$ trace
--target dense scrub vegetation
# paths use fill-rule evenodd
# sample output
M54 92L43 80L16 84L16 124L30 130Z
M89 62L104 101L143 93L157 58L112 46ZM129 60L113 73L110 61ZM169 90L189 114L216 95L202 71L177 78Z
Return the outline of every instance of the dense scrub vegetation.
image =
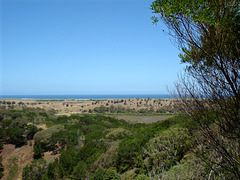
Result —
M79 116L81 115L61 116L56 116L50 113L32 109L17 110L0 108L1 130L1 142L14 144L18 147L25 145L29 141L34 142L34 160L31 165L24 168L22 175L22 179L126 179L155 179L159 178L164 179L204 179L208 177L211 170L202 160L198 158L197 153L201 148L197 146L193 134L198 132L197 128L189 121L187 116L180 115L170 119L150 124L132 123L108 117L97 115ZM49 151L60 156L50 161L44 160L44 153ZM49 125L44 130L38 125ZM207 147L203 147L202 151L206 151Z

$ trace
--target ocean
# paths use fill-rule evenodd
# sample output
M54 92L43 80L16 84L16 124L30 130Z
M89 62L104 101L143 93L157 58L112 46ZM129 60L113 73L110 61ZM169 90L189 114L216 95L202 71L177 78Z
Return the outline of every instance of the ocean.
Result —
M87 100L94 99L92 100L110 99L134 99L138 98L143 99L149 98L154 99L169 99L173 98L173 96L169 94L128 94L120 95L122 94L118 94L114 95L0 95L0 99L54 99L70 99L83 100Z

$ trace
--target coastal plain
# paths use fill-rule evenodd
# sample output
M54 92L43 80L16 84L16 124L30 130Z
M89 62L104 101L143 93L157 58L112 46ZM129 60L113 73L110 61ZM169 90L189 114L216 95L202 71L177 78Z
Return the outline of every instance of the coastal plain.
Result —
M135 121L145 123L151 122L155 122L159 120L163 120L169 118L171 114L175 112L175 105L178 99L153 99L149 98L145 99L138 98L134 99L106 99L96 100L92 99L88 100L66 99L0 99L0 106L11 107L15 109L30 108L38 108L43 109L46 111L53 111L57 115L85 114L95 114L99 113L108 115L113 116L119 119L124 119L128 121ZM151 114L155 114L154 116Z

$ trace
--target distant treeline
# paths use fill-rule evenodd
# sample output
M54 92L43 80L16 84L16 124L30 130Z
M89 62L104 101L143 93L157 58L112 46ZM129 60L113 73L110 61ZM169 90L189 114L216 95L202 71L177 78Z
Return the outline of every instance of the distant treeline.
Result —
M98 107L97 107L92 110L93 109L89 109L88 113L94 113L92 112L99 113L155 113L153 112L160 113L174 113L178 111L177 109L172 106L167 106L160 108L159 107L156 111L151 105L149 108L142 108L138 110L137 109L128 107L126 108L120 105L116 106L111 105L110 107L109 107L102 105ZM86 110L85 112L87 112Z

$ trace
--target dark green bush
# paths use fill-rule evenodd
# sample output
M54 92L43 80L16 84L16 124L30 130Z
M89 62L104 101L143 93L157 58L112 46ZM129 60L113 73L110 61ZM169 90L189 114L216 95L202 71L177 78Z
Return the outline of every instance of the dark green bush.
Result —
M36 159L37 159L41 158L43 154L43 150L41 146L40 142L37 141L34 145L34 147L32 148L34 148L33 152L34 152L33 158Z
M25 143L26 145L26 139L23 135L24 131L25 130L19 127L15 127L7 129L7 133L9 137L9 143L16 145L16 147L20 147L24 145Z
M46 161L44 159L40 159L38 160L34 160L30 166L26 165L28 166L24 167L22 174L22 179L25 180L41 180L42 176L46 173L46 168L45 170L46 165Z
M104 171L100 168L98 168L95 172L95 173L90 176L90 180L103 180L104 175Z
M104 174L103 180L121 180L121 178L120 174L118 174L115 170L111 169L110 169L108 170L107 171L105 175Z

